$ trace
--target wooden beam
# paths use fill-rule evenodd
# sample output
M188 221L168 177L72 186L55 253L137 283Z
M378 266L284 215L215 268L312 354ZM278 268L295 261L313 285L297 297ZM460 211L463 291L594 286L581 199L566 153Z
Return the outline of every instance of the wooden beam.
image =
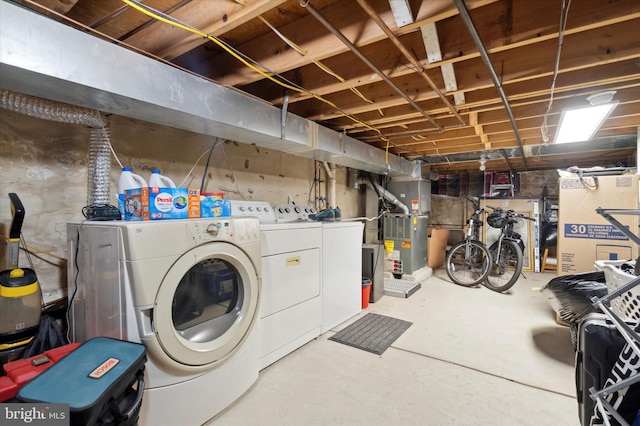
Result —
M303 56L291 49L274 34L267 34L236 47L246 55L262 63L266 68L279 73L310 64L347 51L347 47L324 29L312 16L306 16L278 29L309 54ZM360 48L382 40L386 37L378 25L370 20L363 19L364 13L356 2L341 1L320 10L324 17L343 33L343 35ZM236 59L226 54L219 54L199 65L195 71L212 78L224 85L234 86L246 84L262 79L263 77L239 64ZM423 2L415 23L402 29L410 32L426 22L432 22L456 15L458 12L452 2ZM378 10L381 17L387 23L395 22L386 0L370 0L371 6ZM470 7L491 3L496 0L471 0ZM398 31L397 25L389 25L393 31Z
M230 31L266 12L281 5L287 0L271 0L267 2L260 0L246 0L246 7L236 2L230 1L212 3L200 1L192 1L171 14L172 17L199 29L207 34L218 36ZM138 32L124 41L132 45L165 59L171 60L209 41L199 36L163 23L158 23Z
M494 53L540 43L548 41L541 50L547 55L552 70L553 55L549 55L549 51L555 52L557 45L557 32L559 8L557 4L552 2L519 2L515 9L516 19L510 39L512 43L506 44L501 32L493 29L493 25L488 23L489 28L481 33L492 57ZM333 70L347 79L344 83L337 82L335 78L312 66L303 68L300 74L308 77L298 82L313 92L321 95L373 83L378 80L367 67L357 61L351 60L348 55L342 55L326 62ZM617 23L640 18L640 3L634 0L621 0L613 4L604 4L599 0L584 0L580 8L573 11L566 34L575 34ZM392 78L408 74L413 71L402 64L400 55L389 55L394 49L383 41L380 46L361 48L366 55ZM479 57L470 37L443 37L441 41L445 59L443 63L455 63L467 61ZM440 65L429 64L424 55L420 33L403 35L402 43L423 57L418 57L426 69L434 68ZM438 27L443 34L467 34L467 29L458 17L438 22ZM473 15L482 13L492 23L501 13L501 2L478 9ZM635 42L634 31L630 33L615 33L616 40L627 39L627 44ZM573 37L573 43L564 43L569 46L581 45L592 38L588 35ZM265 96L277 104L281 103L280 93L274 97ZM292 96L291 103L308 98L304 95ZM466 89L457 74L458 86ZM529 19L532 13L538 13L535 20ZM615 47L614 43L606 44Z
M585 33L581 39L575 41L565 49L562 64L561 74L591 68L598 65L640 58L640 51L635 40L628 36L640 23L640 19L615 25L608 29L598 29ZM534 51L522 48L510 51L507 57L504 52L494 56L494 61L506 64L503 77L503 84L508 95L511 95L507 86L519 82L523 82L544 77L550 79L553 69L553 55L548 54L554 43L546 42L535 47ZM365 92L368 98L374 100L375 104L364 105L348 91L331 97L332 101L343 109L359 115L368 110L376 110L380 107L387 109L404 103L393 95L386 85L374 83L368 86ZM481 61L476 58L458 70L457 82L465 91L468 97L473 95L474 90L493 87ZM290 110L313 119L328 119L341 115L332 108L314 101L304 108L298 103ZM400 87L421 87L414 77L410 75L395 79ZM415 102L423 102L435 98L432 92L419 90L414 97ZM437 75L430 74L435 83L439 81ZM548 62L548 67L543 67L544 61ZM483 79L478 80L478 75L484 75ZM567 38L567 43L572 42L572 38ZM584 43L588 38L592 43ZM467 98L467 106L472 102ZM431 115L432 110L425 108Z

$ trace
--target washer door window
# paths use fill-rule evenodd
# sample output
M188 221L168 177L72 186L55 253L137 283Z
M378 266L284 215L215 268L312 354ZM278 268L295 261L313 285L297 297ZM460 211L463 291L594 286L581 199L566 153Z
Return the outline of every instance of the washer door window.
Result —
M192 342L204 343L220 337L230 328L240 315L242 305L244 298L244 289L241 284L236 268L230 262L220 259L207 259L194 266L184 275L177 288L172 303L172 318L174 327L182 337Z
M195 248L184 255L173 265L164 279L157 296L154 317L157 338L165 354L179 364L192 367L209 366L214 363L224 361L237 350L247 338L257 316L259 282L253 264L243 251L237 247L226 243L214 243Z

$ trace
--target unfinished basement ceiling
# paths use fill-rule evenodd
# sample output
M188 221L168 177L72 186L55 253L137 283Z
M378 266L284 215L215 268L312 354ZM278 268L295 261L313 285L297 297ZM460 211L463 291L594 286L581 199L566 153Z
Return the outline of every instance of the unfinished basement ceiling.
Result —
M410 159L420 158L443 173L477 170L479 157L487 157L486 170L526 170L602 166L634 166L640 117L640 2L636 0L547 0L432 0L146 0L141 4L181 24L183 28L160 21L135 8L136 2L113 0L22 0L13 2L64 23L240 91L373 146ZM587 104L587 96L612 89L619 104L590 143L553 147L554 134L563 108ZM550 101L552 106L547 115L548 142L544 143L541 130ZM488 67L480 54L484 49L492 67ZM557 57L558 68L552 98L552 86ZM564 37L558 57L559 34Z

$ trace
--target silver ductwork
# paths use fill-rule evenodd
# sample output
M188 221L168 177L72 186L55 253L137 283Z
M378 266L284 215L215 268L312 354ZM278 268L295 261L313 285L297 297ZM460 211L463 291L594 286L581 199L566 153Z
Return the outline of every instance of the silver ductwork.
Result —
M359 171L356 169L352 168L348 168L347 175L347 186L348 188L358 190L360 187L360 183L358 179L359 175Z
M45 98L90 109L198 133L246 143L303 157L390 176L405 176L411 174L410 161L398 155L386 154L383 150L322 126L245 94L232 88L228 88L83 32L5 1L0 1L0 87L7 90Z
M97 111L12 92L0 88L0 107L15 112L42 119L64 123L84 125L90 128L89 158L88 171L87 198L87 205L109 204L110 190L111 157L110 142L110 129L108 119Z
M404 214L409 215L409 208L403 203L393 194L378 184L362 177L357 179L360 185L366 184L368 185L378 192L387 200L403 211Z

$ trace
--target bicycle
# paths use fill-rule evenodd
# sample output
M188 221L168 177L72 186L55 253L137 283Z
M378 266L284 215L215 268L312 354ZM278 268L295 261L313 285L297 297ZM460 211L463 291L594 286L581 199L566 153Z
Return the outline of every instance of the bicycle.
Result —
M468 227L465 239L459 242L452 247L447 254L445 262L446 270L449 277L456 284L467 287L472 287L484 282L489 273L492 262L490 253L486 246L479 239L479 229L483 224L479 217L485 212L480 208L479 199L475 198L463 197L474 204L474 213L468 221Z
M491 253L492 263L490 270L483 283L488 288L497 292L503 292L511 288L515 283L521 274L523 266L523 254L525 247L520 234L514 231L514 224L523 219L534 221L535 219L511 210L504 210L498 207L486 206L494 211L487 216L487 223L493 228L500 229L500 234L498 238L489 248L489 252Z

